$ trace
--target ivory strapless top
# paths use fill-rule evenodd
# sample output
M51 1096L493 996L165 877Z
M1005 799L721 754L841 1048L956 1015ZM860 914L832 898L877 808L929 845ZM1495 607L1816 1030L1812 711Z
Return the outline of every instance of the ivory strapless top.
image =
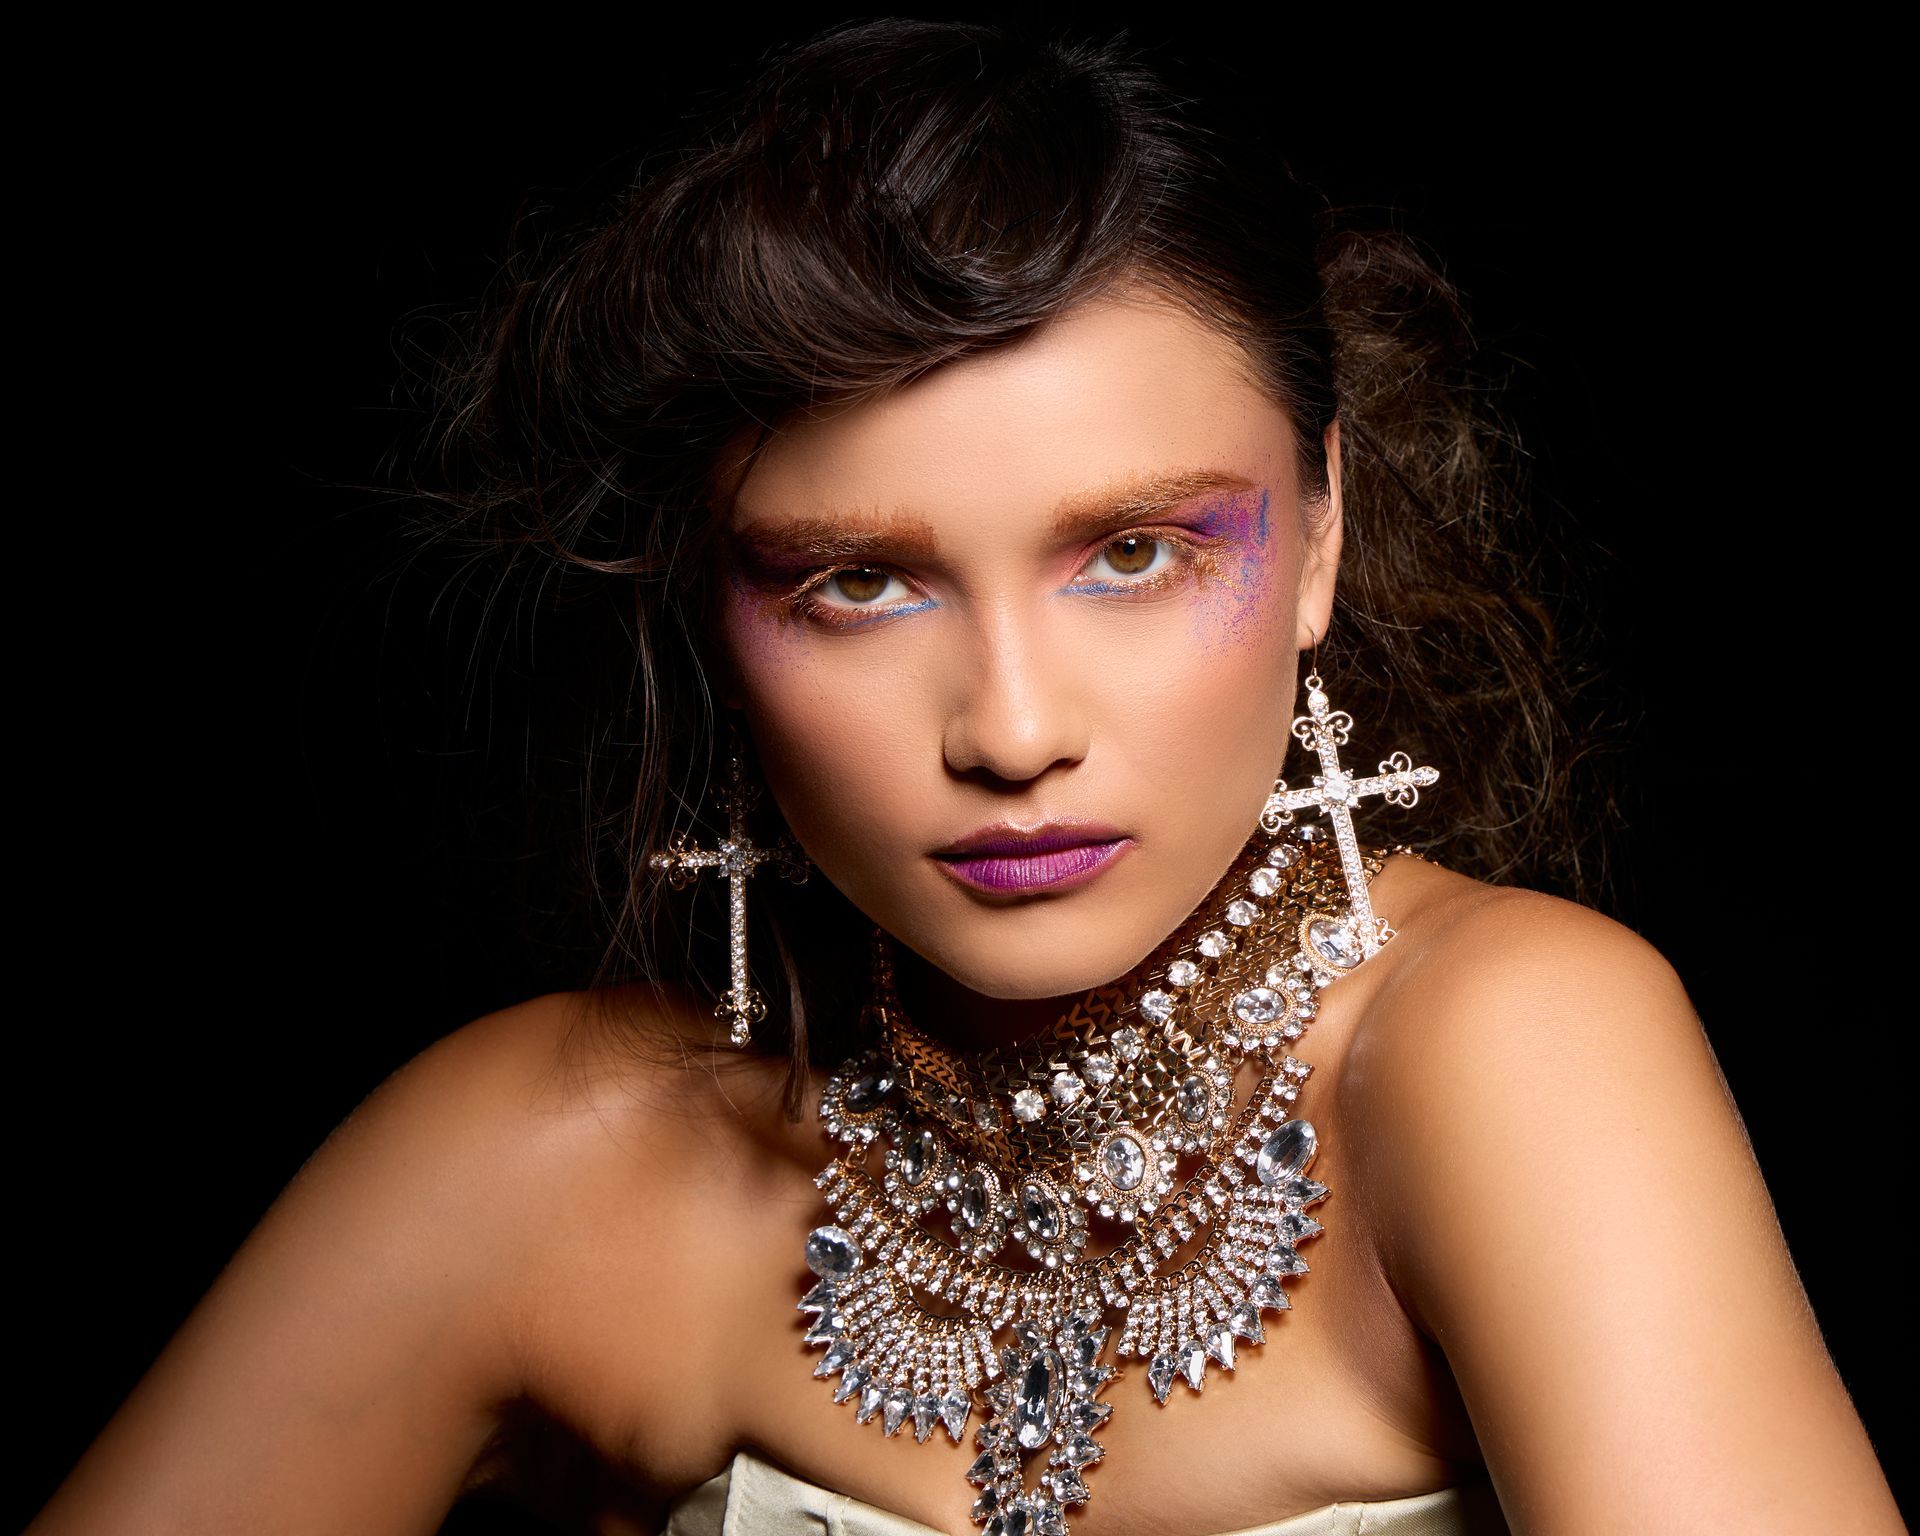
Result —
M945 1536L933 1527L811 1484L744 1450L737 1452L727 1468L689 1493L671 1512L663 1536ZM1267 1524L1217 1534L1221 1536L1511 1536L1489 1483L1481 1482L1388 1501L1338 1502Z

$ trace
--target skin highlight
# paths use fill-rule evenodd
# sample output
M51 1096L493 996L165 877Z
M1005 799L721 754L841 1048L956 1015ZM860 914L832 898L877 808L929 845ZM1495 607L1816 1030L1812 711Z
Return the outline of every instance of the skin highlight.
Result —
M778 430L730 485L721 557L720 657L728 706L739 709L785 822L824 875L900 942L902 992L923 1022L966 1044L1013 1038L1047 1024L1088 989L1129 971L1208 894L1242 846L1288 754L1300 652L1327 628L1339 549L1338 428L1330 430L1331 494L1302 494L1293 423L1247 380L1237 348L1182 308L1130 293L1090 300L1014 345L945 365L882 399L823 409ZM987 823L1028 826L1063 818L1099 819L1132 841L1090 881L1058 892L992 893L967 889L937 866L933 851Z

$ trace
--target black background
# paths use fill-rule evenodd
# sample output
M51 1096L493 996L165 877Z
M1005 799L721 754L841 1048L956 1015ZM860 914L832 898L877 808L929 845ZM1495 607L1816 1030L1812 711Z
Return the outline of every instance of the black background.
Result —
M23 611L47 616L17 653L29 727L20 983L55 981L16 1017L14 1189L26 1334L22 1519L52 1490L301 1162L364 1094L418 1049L478 1014L576 981L581 958L522 921L550 895L520 854L529 717L544 694L537 630L476 644L483 582L447 590L445 569L391 576L401 552L392 508L338 483L371 480L403 424L392 408L396 326L424 306L469 301L494 267L522 199L574 207L619 183L699 86L836 13L783 26L429 43L389 35L289 41L283 67L235 78L190 69L98 101L110 128L31 212L53 340L20 449L60 491L18 507ZM1469 292L1485 342L1524 361L1513 401L1543 495L1558 499L1610 554L1597 585L1608 663L1634 713L1622 848L1632 880L1620 915L1674 960L1732 1084L1826 1339L1884 1458L1903 1328L1888 1221L1904 1062L1890 995L1900 916L1896 839L1882 831L1902 769L1885 740L1907 697L1890 691L1896 606L1908 598L1873 468L1881 124L1869 82L1844 80L1816 51L1766 57L1718 42L1506 39L1286 31L1188 39L1227 90L1260 92L1301 172L1342 199L1393 201ZM1632 1263L1634 1190L1596 1212Z

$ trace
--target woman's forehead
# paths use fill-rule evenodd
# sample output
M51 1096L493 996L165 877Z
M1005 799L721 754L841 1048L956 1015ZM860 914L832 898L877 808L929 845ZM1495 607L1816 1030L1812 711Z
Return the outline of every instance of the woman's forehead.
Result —
M1019 342L945 365L882 397L805 413L766 438L731 498L735 530L802 519L856 526L916 519L924 523L997 503L1018 504L1025 522L1048 531L1134 498L1144 515L1213 489L1244 488L1290 471L1292 439L1285 413L1246 381L1237 347L1183 310L1161 303L1110 301L1081 305Z

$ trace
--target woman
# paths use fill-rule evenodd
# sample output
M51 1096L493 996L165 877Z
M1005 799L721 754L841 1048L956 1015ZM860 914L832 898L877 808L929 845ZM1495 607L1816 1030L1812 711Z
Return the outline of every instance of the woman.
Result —
M317 1154L50 1507L40 1529L106 1528L161 1509L179 1528L417 1529L492 1476L610 1528L1189 1531L1898 1528L1870 1449L1805 1313L1759 1177L1673 970L1635 935L1580 905L1493 882L1571 858L1589 834L1557 758L1558 687L1505 553L1499 452L1449 368L1456 320L1440 281L1394 238L1324 228L1279 168L1198 131L1123 49L1036 45L988 28L890 22L844 29L787 54L705 147L660 170L604 230L520 285L447 376L448 425L472 472L446 493L459 528L630 579L638 632L621 940L597 985L476 1020L396 1075ZM738 721L748 836L785 868L662 888L681 829L709 848L726 832L731 738L709 695ZM1325 805L1336 767L1367 774L1395 751L1394 804ZM759 974L789 981L757 998L727 929L737 889ZM1622 1185L1635 1189L1630 1263L1611 1220Z

